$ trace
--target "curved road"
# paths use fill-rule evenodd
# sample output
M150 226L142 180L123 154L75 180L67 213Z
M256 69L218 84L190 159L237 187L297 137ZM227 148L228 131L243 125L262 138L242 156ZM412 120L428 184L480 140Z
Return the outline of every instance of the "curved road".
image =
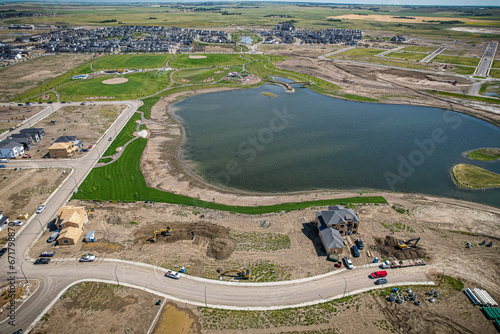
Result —
M40 287L15 313L15 326L6 321L0 322L0 333L10 333L19 328L30 329L67 287L80 280L97 280L124 284L144 289L180 301L196 305L232 309L276 309L320 303L374 287L373 282L367 277L374 269L374 264L348 271L339 271L301 280L270 283L243 283L223 282L193 277L185 275L179 280L174 280L164 277L165 269L144 264L112 259L99 259L93 263L78 263L76 259L53 259L49 265L34 266L28 254L30 248L42 234L49 221L54 217L59 207L65 204L73 192L84 179L111 143L106 138L117 134L136 111L142 102L138 101L112 101L113 104L119 103L128 105L126 109L101 137L98 142L85 157L79 159L37 160L32 161L12 160L7 164L7 168L51 168L70 167L72 172L46 202L47 207L41 214L32 216L24 226L19 230L9 246L9 250L0 260L0 278L4 283L13 278L20 282L26 278L39 280ZM428 284L426 274L429 268L422 267L392 270L390 276L392 285L413 283ZM20 126L25 127L47 116L59 108L60 104L53 104ZM110 104L110 102L96 102L96 104Z

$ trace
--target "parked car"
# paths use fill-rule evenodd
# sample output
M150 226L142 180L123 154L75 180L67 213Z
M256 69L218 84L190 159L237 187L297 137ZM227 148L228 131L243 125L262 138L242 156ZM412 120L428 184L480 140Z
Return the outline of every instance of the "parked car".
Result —
M16 218L19 219L27 219L29 216L29 214L27 213L23 214L21 214Z
M390 268L390 261L388 260L384 262L380 265L380 268L385 269Z
M169 270L165 275L165 276L170 278L179 279L180 277L180 273L177 273L179 272Z
M387 275L387 271L377 271L379 272L374 272L371 274L371 278L379 278L386 277Z
M40 257L53 257L55 255L55 251L43 251L42 253L41 251Z
M9 159L7 158L2 158L4 159L0 159L0 162L4 163L8 163L9 161Z
M349 257L345 257L344 256L343 261L347 269L353 269L353 264Z
M12 220L12 225L17 226L21 226L25 223L19 220L14 220L13 222Z
M96 256L89 253L89 254L84 255L80 258L79 262L93 262L96 258Z
M388 282L387 279L381 278L383 279L379 279L374 283L378 285L385 284Z
M24 159L30 159L31 158L30 154L25 154L21 157Z
M6 168L6 165L2 165L4 164L0 165L0 168Z
M363 250L364 248L364 243L362 239L360 238L356 240L356 243L359 249L359 250Z
M55 241L58 237L60 232L60 230L56 230L55 232L51 234L49 238L47 240L48 243Z
M109 137L108 141L112 141L112 137Z
M1 248L0 251L0 257L1 257L7 252L7 248Z
M18 106L23 106L23 104L21 103L19 103Z
M42 264L48 264L50 262L50 258L38 258L34 263L35 265Z
M44 205L42 205L37 209L36 213L38 214L42 213L46 206Z
M360 255L360 254L356 245L353 245L352 248L352 252L354 257L359 257Z

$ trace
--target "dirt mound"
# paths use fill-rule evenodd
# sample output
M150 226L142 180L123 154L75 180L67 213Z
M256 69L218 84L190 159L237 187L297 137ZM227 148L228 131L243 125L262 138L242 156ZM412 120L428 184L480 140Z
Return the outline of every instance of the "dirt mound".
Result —
M229 258L233 252L235 248L234 242L229 239L222 239L218 238L216 239L212 239L207 247L207 251L206 255L217 260L223 260Z
M422 258L426 257L426 251L420 247L413 247L406 249L399 249L398 244L399 240L392 236L386 236L385 240L380 238L376 238L377 247L381 254L386 257L393 257L399 260L409 259Z

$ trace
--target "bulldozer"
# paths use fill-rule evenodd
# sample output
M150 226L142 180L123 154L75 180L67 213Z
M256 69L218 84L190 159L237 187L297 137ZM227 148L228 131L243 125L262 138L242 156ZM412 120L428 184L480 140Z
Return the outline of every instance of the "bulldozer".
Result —
M408 249L414 247L417 245L420 239L420 237L412 239L411 239L404 241L399 241L398 243L398 247L401 249ZM410 243L415 242L412 244Z
M219 268L217 271L220 275L221 276L227 276L234 277L242 279L249 279L251 276L250 270L246 269L245 270L235 269L224 270ZM235 273L236 275L235 277L234 275ZM232 274L234 274L233 275L229 275Z
M165 236L170 236L172 231L172 228L170 227L166 227L166 228L158 230L153 232L154 236L152 238L148 239L148 241L155 242L158 235Z

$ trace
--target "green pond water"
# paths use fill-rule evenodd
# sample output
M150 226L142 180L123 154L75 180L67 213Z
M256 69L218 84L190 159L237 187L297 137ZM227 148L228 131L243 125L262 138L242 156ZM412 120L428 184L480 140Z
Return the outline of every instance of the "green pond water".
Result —
M467 159L462 153L478 147L500 147L500 129L484 121L450 111L425 107L351 102L324 96L300 86L295 86L296 93L286 93L282 87L266 85L259 88L210 93L190 97L170 106L187 132L183 156L191 171L214 185L254 192L278 193L307 190L328 189L370 190L376 189L428 194L462 199L500 206L500 189L479 190L475 191L456 188L450 176L451 167L459 163L470 163L500 174L500 161L482 162ZM262 92L274 93L276 97L263 96Z

